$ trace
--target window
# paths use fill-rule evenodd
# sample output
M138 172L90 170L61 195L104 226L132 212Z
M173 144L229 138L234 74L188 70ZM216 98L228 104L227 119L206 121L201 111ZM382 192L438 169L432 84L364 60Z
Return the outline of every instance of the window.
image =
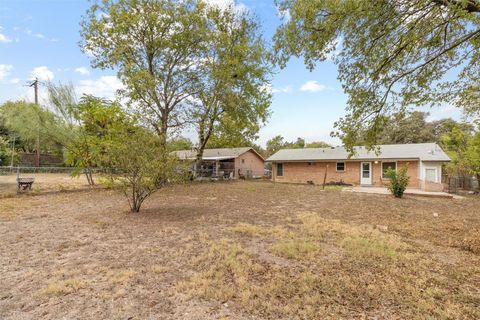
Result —
M276 168L277 169L276 172L276 176L283 176L283 163L277 163Z
M336 171L339 172L344 172L345 170L345 162L337 162L336 165Z
M313 164L315 163L311 162L306 163L309 165L307 166L310 166L315 165Z
M390 169L396 170L396 162L382 162L382 178L384 179L388 179L388 177L386 175L387 170Z
M245 159L241 159L242 164L244 164L245 163Z
M371 163L369 162L363 162L362 165L362 178L369 179L371 178Z
M436 175L436 169L434 168L426 168L425 171L425 180L431 182L437 182Z

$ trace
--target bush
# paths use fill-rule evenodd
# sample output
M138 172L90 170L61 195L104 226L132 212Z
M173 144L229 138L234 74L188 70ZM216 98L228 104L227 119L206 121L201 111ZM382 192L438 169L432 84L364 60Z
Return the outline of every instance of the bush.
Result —
M408 167L406 166L405 166L396 171L390 168L387 170L386 175L390 180L390 184L388 188L394 196L398 198L402 198L405 190L408 185L410 177L407 174Z

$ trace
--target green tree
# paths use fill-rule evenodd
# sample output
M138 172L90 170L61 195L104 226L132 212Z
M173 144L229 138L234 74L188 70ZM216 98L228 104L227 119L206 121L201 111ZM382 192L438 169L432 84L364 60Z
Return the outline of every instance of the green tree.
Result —
M331 145L323 141L312 141L314 142L307 143L305 146L305 148L327 148L331 147Z
M167 143L167 147L169 151L189 150L193 149L194 145L192 141L190 139L183 137L176 137L172 139L170 139Z
M267 57L267 51L257 24L245 11L239 11L232 5L227 8L220 8L215 6L207 8L208 26L208 37L206 41L205 55L199 64L200 74L198 84L198 90L193 101L191 116L198 135L197 154L197 167L201 162L203 151L213 136L215 140L213 144L217 145L226 138L233 141L229 144L245 143L258 133L260 127L267 119L271 96L263 87L268 81L271 72Z
M390 183L388 186L388 188L394 196L398 198L402 198L405 191L408 185L410 178L407 173L408 169L408 166L403 166L397 171L393 169L389 168L386 172L386 176L390 179Z
M452 161L446 165L447 172L450 174L463 176L475 174L480 180L480 131L475 131L470 127L466 127L461 124L457 124L456 126L452 127L450 131L442 135L441 140L441 145L444 151L448 154Z
M365 144L372 147L376 142L377 136L384 124L385 117L412 106L448 103L461 108L471 115L479 115L480 51L480 5L479 1L455 0L372 1L368 0L311 1L307 0L278 0L279 10L289 13L290 19L285 21L277 30L275 37L276 60L283 67L291 56L303 56L308 67L313 70L317 62L322 61L334 53L334 61L338 64L339 78L348 97L347 114L335 124L336 130L333 134L341 138L347 147L353 147L361 136L366 137Z
M12 152L9 145L9 141L3 137L1 135L0 138L0 166L5 166L10 165L10 160L11 152Z
M124 126L128 128L132 121L122 109L118 103L109 101L91 96L83 96L78 104L77 119L81 124L74 132L70 141L66 143L67 154L66 157L67 164L71 165L84 172L90 185L94 185L92 168L102 166L110 167L105 149L105 140L111 135L111 131L118 130L117 128Z
M288 148L295 149L305 148L305 140L302 138L298 137L296 141L294 142L289 143L285 146Z
M110 170L110 177L114 183L120 186L130 206L131 212L139 212L144 201L152 194L158 190L170 184L179 182L184 180L184 176L178 172L178 164L175 157L171 156L165 147L161 138L145 129L140 127L117 126L115 130L110 131L104 142L104 158L109 167L114 170Z
M458 127L453 127L449 133L445 134L441 138L441 145L443 150L448 154L452 161L447 165L447 171L451 174L459 175L463 175L467 174L469 170L469 166L466 160L465 154L468 148L469 142L471 138L471 133L465 131Z
M118 75L125 87L122 91L123 95L130 99L131 105L142 117L144 122L153 127L166 145L169 130L180 128L186 122L187 101L192 98L199 75L198 64L202 58L206 28L205 3L189 0L185 1L163 0L148 1L144 0L121 0L117 1L103 0L92 5L81 23L82 49L93 57L91 63L93 67L102 69L113 68L118 71Z
M56 124L56 119L54 114L45 108L35 104L22 101L8 101L1 106L0 111L3 124L9 131L11 135L15 135L18 140L17 146L22 148L25 152L36 152L38 161L40 152L57 154L61 154L61 145L55 140L50 138L50 132Z
M477 178L480 182L480 132L476 132L470 140L469 143L468 147L465 154L467 162L468 162L469 166L469 172L472 174L476 175Z
M443 119L437 120L427 123L429 130L432 130L435 137L435 142L440 143L442 136L451 132L453 128L457 128L467 133L471 133L474 132L474 127L472 124L464 122L459 122L454 120L450 118Z
M280 135L278 135L274 137L266 142L266 150L267 156L270 156L274 154L285 147L285 142L284 138Z
M410 113L402 112L396 113L387 118L385 117L383 124L378 130L377 134L376 143L381 144L396 144L419 143L433 142L438 140L433 129L433 125L427 121L428 113L424 112L414 111ZM368 134L372 132L368 131L358 137L358 144L364 144L368 143Z
M78 125L78 101L73 84L69 83L65 84L61 83L56 84L52 82L47 82L47 88L49 105L51 106L59 121L66 125L67 127L72 128Z

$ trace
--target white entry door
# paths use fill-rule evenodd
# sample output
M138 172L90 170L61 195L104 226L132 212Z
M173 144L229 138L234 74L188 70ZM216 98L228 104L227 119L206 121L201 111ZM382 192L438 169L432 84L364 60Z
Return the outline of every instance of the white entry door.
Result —
M360 181L361 185L371 185L372 183L372 169L371 162L361 162L361 179Z

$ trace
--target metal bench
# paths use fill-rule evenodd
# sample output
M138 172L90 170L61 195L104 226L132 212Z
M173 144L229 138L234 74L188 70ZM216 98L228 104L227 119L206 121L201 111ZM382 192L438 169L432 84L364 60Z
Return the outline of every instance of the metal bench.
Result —
M17 186L18 190L31 190L32 188L32 184L33 184L35 179L33 178L17 178Z
M17 188L19 191L22 190L31 190L32 188L32 184L33 184L35 180L36 179L32 177L22 178L21 179L19 169L17 166Z

